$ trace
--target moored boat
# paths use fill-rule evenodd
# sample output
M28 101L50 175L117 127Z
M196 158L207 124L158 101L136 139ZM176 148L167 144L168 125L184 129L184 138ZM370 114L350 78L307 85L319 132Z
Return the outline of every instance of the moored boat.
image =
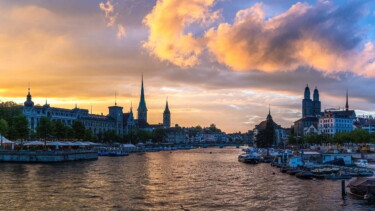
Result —
M258 156L257 156L250 154L245 153L238 156L238 161L245 163L254 164L258 164L260 162L261 158Z
M312 179L313 175L313 173L309 171L302 171L296 174L297 179L298 178L303 179Z
M373 178L358 178L354 180L351 181L348 185L349 188L351 193L357 196L363 197L366 200L370 201L374 201L375 200L374 195L375 197L375 178L371 177Z

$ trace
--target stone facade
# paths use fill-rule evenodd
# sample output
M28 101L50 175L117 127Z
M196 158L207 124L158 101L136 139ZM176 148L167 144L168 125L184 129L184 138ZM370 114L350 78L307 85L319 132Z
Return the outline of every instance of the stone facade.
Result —
M46 104L42 106L35 106L31 95L29 90L26 100L22 109L23 114L24 114L29 122L29 127L31 131L36 131L39 122L41 117L47 117L54 121L60 121L64 124L68 126L72 126L75 121L81 121L85 126L85 128L90 130L96 135L111 130L115 131L117 135L122 136L130 131L136 127L135 122L131 111L128 113L123 113L123 107L117 106L117 105L109 107L109 115L102 115L90 114L87 109L81 109L76 106L75 108L71 109L58 108L52 107L46 102Z

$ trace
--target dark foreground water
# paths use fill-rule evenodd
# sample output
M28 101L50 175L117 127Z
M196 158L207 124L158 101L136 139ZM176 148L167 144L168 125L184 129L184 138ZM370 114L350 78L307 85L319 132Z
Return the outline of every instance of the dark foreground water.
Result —
M346 201L341 200L340 181L311 181L301 180L286 174L279 173L279 169L271 167L267 164L251 165L244 164L237 161L237 155L242 151L234 148L207 148L184 151L162 152L154 152L141 155L133 154L127 157L100 157L98 161L52 164L22 164L0 163L0 210L169 210L336 210L375 210L374 206L348 196Z

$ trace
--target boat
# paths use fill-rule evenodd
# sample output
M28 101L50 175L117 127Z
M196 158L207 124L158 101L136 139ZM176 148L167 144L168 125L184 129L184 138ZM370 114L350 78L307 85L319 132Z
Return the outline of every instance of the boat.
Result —
M238 161L245 163L254 164L258 164L260 162L261 158L258 156L257 156L250 154L244 153L238 156Z
M374 175L375 174L371 171L358 171L358 175L356 176L361 177L369 177Z
M335 180L350 179L352 178L352 176L347 174L332 174L334 173L331 174L326 176L326 179Z
M105 151L99 151L98 154L98 156L109 156L109 152Z
M121 156L128 156L129 154L129 153L117 150L113 151L110 151L108 156L114 157Z
M282 167L281 166L280 172L284 173L288 173L286 172L290 170L292 169L293 169L293 168L286 166Z
M357 196L362 197L366 200L370 201L374 201L375 199L375 178L373 177L371 178L358 178L354 180L351 181L348 185L350 192L351 193Z
M367 168L368 166L368 161L364 159L360 159L355 162L354 163L356 166L361 167Z
M297 169L291 169L286 172L286 173L290 175L294 175L302 171L303 170Z
M303 179L312 179L313 175L313 173L309 171L302 171L296 174L297 179L298 178Z
M320 174L313 174L313 178L318 179L325 179L326 177L326 175Z

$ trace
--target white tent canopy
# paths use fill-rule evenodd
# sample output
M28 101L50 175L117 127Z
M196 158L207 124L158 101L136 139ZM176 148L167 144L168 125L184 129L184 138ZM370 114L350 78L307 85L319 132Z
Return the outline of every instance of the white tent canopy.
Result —
M87 144L90 145L94 145L92 146L97 145L102 145L100 143L88 142L82 142Z
M74 142L73 141L72 146L89 146L90 144L82 142Z
M52 146L64 146L67 144L60 142L50 142L48 143L47 144L47 145Z
M2 137L2 143L5 144L13 144L15 143L11 141L0 135L0 142Z
M44 145L44 142L38 141L30 141L32 142L28 142L23 145L25 146L31 146Z
M123 144L122 147L125 148L136 148L136 146L132 144Z

